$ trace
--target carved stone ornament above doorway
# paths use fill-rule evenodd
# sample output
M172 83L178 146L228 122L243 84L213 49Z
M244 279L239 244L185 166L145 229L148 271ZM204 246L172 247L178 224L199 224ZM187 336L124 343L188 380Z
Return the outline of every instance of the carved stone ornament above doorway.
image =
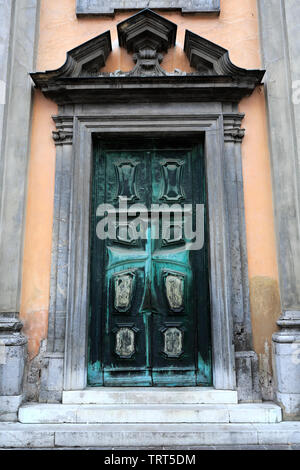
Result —
M60 104L95 101L95 98L103 100L113 100L114 92L107 94L107 87L113 84L117 87L122 87L122 99L138 99L139 94L147 92L150 98L153 91L151 83L155 79L156 86L160 86L166 90L161 96L161 100L168 99L167 90L173 86L175 81L178 92L178 99L184 99L188 96L206 101L225 100L238 101L245 96L250 95L256 86L260 84L265 71L257 70L248 70L237 67L230 61L229 54L227 50L189 31L186 30L184 50L195 72L188 73L177 70L168 74L160 65L163 59L163 54L176 44L177 25L146 8L117 25L120 46L126 48L129 53L133 53L133 60L136 64L130 72L123 72L119 70L109 73L100 73L112 49L110 30L69 51L64 65L56 70L39 73L32 73L31 77L38 88L48 97ZM159 77L162 81L156 81Z
M94 15L113 15L117 11L140 9L147 8L154 8L168 10L180 10L184 13L192 13L219 14L220 10L220 0L109 0L111 1L103 0L77 0L76 5L76 12L77 16Z

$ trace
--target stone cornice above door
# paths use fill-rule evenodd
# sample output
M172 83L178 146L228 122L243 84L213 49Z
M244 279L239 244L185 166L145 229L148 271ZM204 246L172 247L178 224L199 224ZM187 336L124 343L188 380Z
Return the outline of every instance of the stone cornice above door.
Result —
M125 101L140 101L144 99L155 101L210 101L236 102L251 94L256 86L260 84L265 71L243 69L235 66L230 60L228 51L221 47L189 31L186 31L184 50L195 72L188 73L177 70L168 74L160 65L163 53L175 45L177 28L175 24L146 8L118 25L119 45L134 53L133 60L137 63L130 72L117 71L110 73L100 73L112 49L109 30L68 52L65 64L57 70L31 74L34 84L49 98L61 105L71 103L94 103L96 98L102 102Z

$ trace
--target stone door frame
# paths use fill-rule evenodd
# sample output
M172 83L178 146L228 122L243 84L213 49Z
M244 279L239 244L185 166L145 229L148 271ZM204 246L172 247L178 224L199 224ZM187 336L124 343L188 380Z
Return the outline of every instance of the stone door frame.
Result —
M226 147L235 154L236 138L230 138L230 131L233 121L240 123L244 115L236 113L223 113L221 103L171 104L164 106L164 113L159 113L159 105L144 105L128 104L121 109L119 105L111 105L107 115L107 107L86 105L86 113L76 113L72 116L63 114L55 118L59 130L56 136L57 156L53 257L58 261L52 265L52 274L56 273L56 280L65 282L64 286L52 283L52 300L56 299L55 311L51 309L49 325L49 336L54 335L54 345L59 346L61 332L59 328L62 318L66 323L64 354L64 373L63 390L83 390L87 385L89 263L90 190L93 152L92 135L96 134L104 137L112 134L138 136L181 135L185 138L205 133L205 152L209 221L211 321L212 325L213 383L215 388L232 390L236 388L235 362L232 305L232 280L237 267L232 264L230 241L236 228L232 225L228 212L228 196L225 182L227 170L226 157ZM60 263L63 253L61 249L68 246L68 266L67 275ZM64 316L57 315L57 301L67 302ZM231 189L231 198L242 198L238 192L243 188L237 185ZM62 359L62 354L56 353L48 355L48 359ZM50 327L52 322L54 331ZM184 108L187 112L181 113Z

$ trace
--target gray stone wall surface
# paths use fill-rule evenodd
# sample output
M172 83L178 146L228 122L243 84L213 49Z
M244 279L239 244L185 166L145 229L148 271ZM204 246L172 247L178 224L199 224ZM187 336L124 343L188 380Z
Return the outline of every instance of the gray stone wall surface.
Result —
M271 155L273 178L274 209L275 209L278 250L278 260L280 275L281 301L283 310L300 310L300 164L300 91L297 98L295 88L300 78L300 2L296 0L259 0L261 27L261 36L263 64L266 69L265 86L267 94Z
M157 8L174 10L175 9L179 9L186 13L219 13L220 9L220 0L109 0L111 1L103 0L77 0L76 9L77 15L112 14L117 10L126 10L150 8L158 9Z
M36 31L39 12L39 0L0 0L0 202L0 354L0 420L12 420L17 419L17 410L22 400L22 386L26 353L26 346L27 340L20 332L22 325L18 320L21 284L22 262L27 172L30 138L32 84L28 73L33 70L35 65Z
M0 131L1 152L0 161L1 195L0 218L0 312L18 312L20 292L24 218L25 194L28 156L32 85L28 73L34 69L37 10L38 0L23 0L19 2L0 0L0 62L1 78L6 84L6 105L1 105L0 118L0 125L2 120Z
M12 10L12 1L0 0L0 150L2 146L2 139L4 120L4 116L6 109L5 103L6 101L6 86L8 71L8 63L9 43L10 29ZM1 170L0 177L2 179L3 172Z
M273 335L274 347L274 359L277 401L283 406L286 417L300 417L300 343L300 153L300 2L296 0L258 0L260 18L261 42L263 64L267 71L265 82L267 101L272 172L273 176L273 197L275 216L282 315L278 322L281 331Z

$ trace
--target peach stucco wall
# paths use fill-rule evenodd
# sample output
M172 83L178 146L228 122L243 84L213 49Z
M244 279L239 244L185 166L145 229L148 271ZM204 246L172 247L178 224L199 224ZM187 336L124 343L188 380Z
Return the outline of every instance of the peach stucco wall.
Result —
M279 314L279 305L270 169L266 121L265 100L263 88L257 88L251 97L243 100L240 105L240 111L247 113L243 124L246 129L246 135L242 145L247 237L251 299L255 349L263 357L268 349L271 334L276 328L275 321ZM41 340L46 337L49 296L55 161L55 147L51 137L51 132L54 128L51 116L56 113L56 105L42 96L37 90L34 97L31 150L29 172L22 294L21 316L25 325L25 332L29 337L29 351L31 359L38 353ZM229 50L231 59L236 65L247 68L261 68L256 0L221 0L221 15L217 17L186 15L182 16L179 12L159 12L178 25L177 46L166 56L162 65L170 72L175 68L191 71L183 50L185 28L190 30L224 47ZM112 35L113 51L107 62L105 71L113 71L117 69L130 70L133 65L132 59L125 51L118 48L116 24L133 13L118 13L114 18L87 18L77 19L75 13L75 0L41 0L40 31L38 47L37 70L42 71L57 68L63 64L68 50L109 29Z

